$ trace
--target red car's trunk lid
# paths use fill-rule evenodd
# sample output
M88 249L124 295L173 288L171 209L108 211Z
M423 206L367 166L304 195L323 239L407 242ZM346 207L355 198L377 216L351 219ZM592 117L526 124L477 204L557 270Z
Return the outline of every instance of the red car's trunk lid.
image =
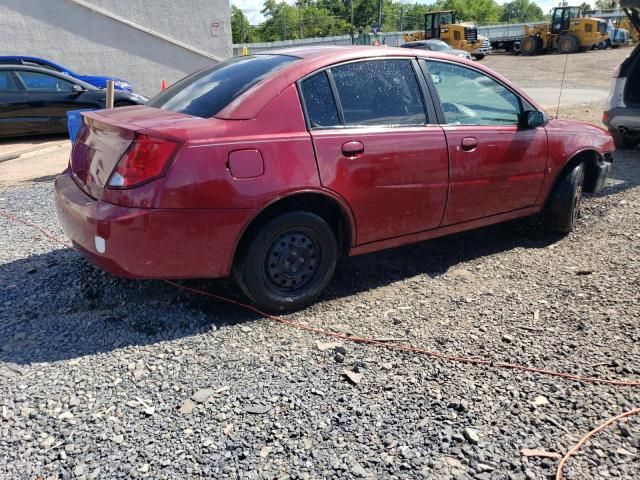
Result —
M141 106L93 112L83 112L83 126L77 137L72 150L70 163L73 176L77 184L88 194L94 198L100 199L111 175L122 157L133 142L136 132L142 131L149 132L160 132L166 135L167 130L178 128L185 129L203 121L203 119L158 109Z

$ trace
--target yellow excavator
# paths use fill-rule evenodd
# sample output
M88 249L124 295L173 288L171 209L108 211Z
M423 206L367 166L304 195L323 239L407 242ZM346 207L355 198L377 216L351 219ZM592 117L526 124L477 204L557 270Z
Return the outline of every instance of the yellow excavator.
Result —
M599 47L606 44L609 37L607 33L607 24L603 20L591 18L583 18L580 7L557 7L552 10L551 23L532 27L525 26L525 35L520 46L520 52L524 55L535 55L551 51L556 51L563 54L575 53Z
M476 60L480 60L491 52L491 46L488 39L478 36L478 30L476 26L457 22L457 12L452 10L430 12L425 14L424 32L404 33L404 41L408 42L431 39L440 39L449 45L454 49L463 50L469 52Z
M618 28L629 30L632 42L636 43L640 42L640 31L633 27L629 19L625 18L616 23Z

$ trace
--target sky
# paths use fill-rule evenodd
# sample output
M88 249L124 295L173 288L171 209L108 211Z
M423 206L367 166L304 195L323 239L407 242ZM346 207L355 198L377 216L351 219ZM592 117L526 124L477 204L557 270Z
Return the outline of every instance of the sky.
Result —
M254 25L261 23L264 19L260 12L263 6L264 0L231 0L230 3L241 9L248 18L250 23ZM544 12L548 11L553 7L559 4L559 0L538 0L536 3L541 7ZM413 2L429 4L433 2L433 0L406 0L401 3L415 3ZM569 5L580 5L583 0L570 0ZM498 3L503 4L509 0L496 0ZM284 0L291 4L295 3L295 0Z

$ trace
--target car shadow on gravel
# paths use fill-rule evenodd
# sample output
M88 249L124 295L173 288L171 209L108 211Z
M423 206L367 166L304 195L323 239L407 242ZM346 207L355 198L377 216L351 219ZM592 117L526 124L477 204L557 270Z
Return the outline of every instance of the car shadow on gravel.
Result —
M58 249L42 255L35 255L0 265L0 360L18 364L58 361L106 352L121 348L134 347L185 338L233 325L258 320L257 314L227 303L184 291L160 281L139 281L116 278L95 269L71 249ZM319 301L335 300L378 288L415 276L422 276L426 281L444 274L451 268L479 258L518 248L538 249L547 247L559 238L542 232L531 219L523 219L407 246L346 259L342 261L333 280ZM640 185L640 152L623 152L618 154L611 183L600 196L606 196ZM211 292L238 301L246 301L231 280L201 280L183 282L188 286Z
M4 300L0 306L0 360L17 364L60 361L130 347L136 347L193 336L260 318L257 314L227 303L181 290L162 281L140 281L117 278L97 270L72 249L58 249L42 255L35 255L0 265L0 297ZM480 257L515 248L544 248L556 239L540 232L527 221L516 221L408 246L346 259L341 263L332 282L320 301L330 300L355 295L363 291L377 288L417 275L424 275L426 280L443 274L451 267ZM182 282L186 285L239 301L247 302L231 280L200 280Z

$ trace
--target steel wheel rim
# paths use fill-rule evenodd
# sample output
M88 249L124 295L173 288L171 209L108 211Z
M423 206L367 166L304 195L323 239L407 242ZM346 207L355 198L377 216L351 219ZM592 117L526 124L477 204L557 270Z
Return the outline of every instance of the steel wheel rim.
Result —
M280 234L272 241L267 250L264 265L264 274L269 286L276 294L290 294L305 288L318 272L320 261L320 251L317 240L307 232L290 230Z
M573 212L572 218L573 216L573 222L575 223L578 217L579 211L579 207L581 202L582 194L582 182L581 182L577 185L576 190L574 195L573 206Z

